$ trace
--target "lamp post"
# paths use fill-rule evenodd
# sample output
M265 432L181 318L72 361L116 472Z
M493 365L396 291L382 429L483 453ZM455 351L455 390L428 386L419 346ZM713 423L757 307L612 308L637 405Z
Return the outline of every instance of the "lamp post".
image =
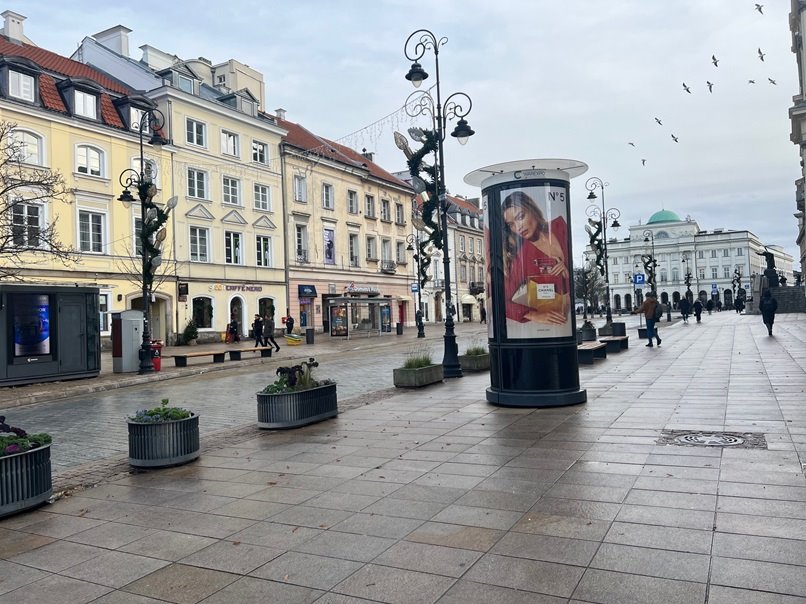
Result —
M420 240L418 235L410 234L406 238L407 246L407 250L411 252L416 250L413 256L417 267L417 287L418 309L416 313L417 338L425 338L423 315L422 295L423 279L421 272L421 255L422 251L420 247Z
M684 282L686 286L686 291L685 295L689 302L692 302L693 296L691 289L691 281L692 275L689 268L688 262L688 258L685 254L681 258L685 268Z
M443 362L443 373L446 378L463 377L458 357L458 348L456 340L450 276L450 264L448 226L448 203L446 193L444 159L444 144L448 119L459 118L451 135L464 145L474 133L465 119L473 106L469 96L462 92L453 93L442 102L439 63L439 48L449 40L445 37L438 38L428 29L419 29L410 34L404 45L404 56L413 63L406 77L417 89L428 76L419 61L430 49L434 54L436 100L426 91L418 91L409 96L406 103L406 111L412 118L426 113L432 117L433 138L431 142L435 147L435 164L430 172L433 177L440 216L440 226L442 239L446 309ZM428 136L422 142L428 144Z
M153 182L152 165L144 160L144 134L151 131L150 145L161 146L169 142L161 134L165 119L163 114L157 109L150 109L141 113L138 127L139 143L139 171L130 168L123 171L118 178L124 189L118 199L128 207L135 201L129 189L136 188L141 208L141 222L139 235L142 258L142 296L144 321L141 346L139 354L140 363L138 374L154 373L152 357L150 298L154 275L162 260L161 249L167 235L164 225L168 218L170 211L177 204L177 198L173 197L169 199L164 210L152 201L158 191Z
M585 186L589 191L588 200L593 202L598 198L594 191L598 188L601 192L601 209L595 204L588 207L586 211L588 217L598 223L601 233L601 241L603 272L600 267L600 272L604 276L606 285L606 326L612 326L611 296L609 276L609 263L607 247L607 235L608 221L612 221L610 227L616 229L621 226L618 221L621 212L616 208L606 208L605 201L604 188L609 185L597 177L591 177L586 182Z
M588 274L589 268L588 264L589 260L587 252L583 253L582 277L583 279L582 287L583 303L583 324L588 322L587 310L589 290L589 278Z
M655 255L654 233L648 229L643 232L644 239L644 243L651 243L651 255L649 259L645 264L650 274L649 283L652 292L656 292L656 273L657 263Z

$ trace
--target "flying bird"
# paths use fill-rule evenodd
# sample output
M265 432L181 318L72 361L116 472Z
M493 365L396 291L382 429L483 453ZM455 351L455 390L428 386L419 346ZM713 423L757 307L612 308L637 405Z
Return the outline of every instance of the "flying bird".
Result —
M769 83L773 85L777 85L777 83L774 79L770 78L768 78Z
M685 82L683 82L683 88L687 93L691 94L691 91L689 87L687 86Z
M720 61L714 56L716 55L712 55L712 62L715 67L718 67L718 62Z
M763 10L762 10L764 5L756 3L755 4L755 10L756 10L761 14L763 14Z
M657 124L662 125L662 121L658 118L656 117L654 118L657 123Z
M631 142L628 142L628 146L629 145L633 147L636 147L635 143Z
M748 82L750 84L754 84L756 83L755 80L751 79L749 79Z
M764 53L763 54L762 49L758 48L758 55L761 61L763 62L766 55L766 53Z
M713 83L712 83L709 81L705 82L707 83L709 93L712 93Z
M671 136L675 143L677 143L679 142L678 137L677 137L673 134L671 134Z
M641 162L642 162L642 166L645 166L646 162L646 159L642 159Z

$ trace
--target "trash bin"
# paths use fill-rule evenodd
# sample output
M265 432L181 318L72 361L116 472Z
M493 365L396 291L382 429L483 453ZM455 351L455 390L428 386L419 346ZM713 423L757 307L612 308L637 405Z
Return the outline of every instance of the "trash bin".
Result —
M400 322L396 322L396 335L403 335L403 324Z
M162 354L163 342L159 340L154 340L151 342L152 358L152 362L155 372L161 371L161 360Z
M312 327L308 327L310 328L306 328L306 344L314 344L314 328Z

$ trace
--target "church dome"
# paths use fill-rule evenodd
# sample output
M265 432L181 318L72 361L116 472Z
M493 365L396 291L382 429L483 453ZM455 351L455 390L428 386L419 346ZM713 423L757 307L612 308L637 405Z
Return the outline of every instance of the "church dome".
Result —
M662 210L653 214L648 220L647 224L654 224L668 222L680 222L681 219L675 212L667 210Z

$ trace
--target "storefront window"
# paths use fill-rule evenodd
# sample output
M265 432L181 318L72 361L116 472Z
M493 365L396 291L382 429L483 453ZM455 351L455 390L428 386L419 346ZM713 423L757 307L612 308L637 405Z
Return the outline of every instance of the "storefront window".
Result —
M193 299L193 320L197 327L198 328L212 328L213 320L213 308L212 299L205 297L197 297Z
M100 331L105 333L110 331L110 323L109 300L109 294L99 294L100 327Z
M275 309L274 300L271 298L260 298L258 301L258 311L262 317L275 315Z

